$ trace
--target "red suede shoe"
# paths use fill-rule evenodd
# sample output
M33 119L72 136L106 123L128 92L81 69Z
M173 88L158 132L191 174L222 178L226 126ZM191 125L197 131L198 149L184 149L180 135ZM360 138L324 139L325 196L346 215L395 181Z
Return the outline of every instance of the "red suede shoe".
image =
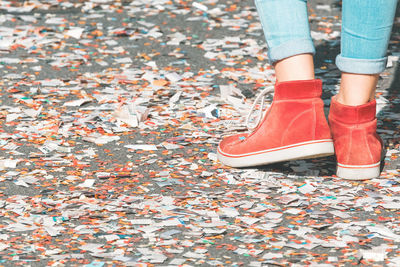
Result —
M345 179L356 180L362 180L380 177L380 165L383 142L376 132L377 123L376 116L376 101L374 100L366 104L358 106L350 106L344 105L338 102L332 96L329 118L329 122L334 142L335 150L337 161L337 176Z
M225 164L234 167L245 167L263 165L283 161L319 157L326 156L334 154L333 142L323 109L323 102L320 97L322 92L322 82L319 80L306 80L302 81L295 81L276 83L274 98L270 108L266 110L263 118L260 116L257 124L253 132L246 134L239 134L227 137L221 141L218 147L218 159ZM253 105L253 109L260 98L264 103L264 98L268 90L264 90L257 98Z

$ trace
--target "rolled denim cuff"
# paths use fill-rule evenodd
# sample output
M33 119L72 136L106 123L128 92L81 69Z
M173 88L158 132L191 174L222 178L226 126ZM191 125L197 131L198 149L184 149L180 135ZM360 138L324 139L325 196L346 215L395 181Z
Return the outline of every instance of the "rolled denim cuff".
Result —
M273 47L269 47L268 56L271 64L273 64L278 61L295 55L304 54L315 54L315 48L313 43L311 39L294 39L285 42L277 46Z
M339 70L343 72L359 74L377 74L382 72L385 70L387 63L387 57L376 59L361 59L344 57L339 54L336 58L336 64Z

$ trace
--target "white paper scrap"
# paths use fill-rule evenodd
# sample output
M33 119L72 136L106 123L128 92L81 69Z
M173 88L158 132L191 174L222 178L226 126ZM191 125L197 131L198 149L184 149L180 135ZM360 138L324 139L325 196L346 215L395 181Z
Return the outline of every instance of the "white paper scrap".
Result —
M68 36L72 37L76 39L80 39L84 30L84 28L78 27L74 27L72 28L65 33Z
M77 186L84 187L93 187L95 180L96 179L87 179L82 183Z
M298 189L301 193L306 194L310 193L316 190L316 188L310 184L308 183L303 184L302 186L298 187Z
M140 150L148 150L146 151L154 150L158 150L156 146L157 145L149 144L136 144L134 145L126 145L123 147L129 148L127 149Z
M196 2L195 3L194 1L193 6L205 12L208 11L208 7L200 3Z

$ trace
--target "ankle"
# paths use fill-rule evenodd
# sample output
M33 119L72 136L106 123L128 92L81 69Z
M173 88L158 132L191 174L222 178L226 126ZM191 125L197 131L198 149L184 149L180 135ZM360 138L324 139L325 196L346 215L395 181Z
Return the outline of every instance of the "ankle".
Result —
M344 105L353 106L357 106L365 104L375 99L375 91L379 77L379 74L360 74L346 73L342 73L340 88L340 90L336 98L338 102Z
M283 59L279 61L275 64L275 69L276 77L277 81L282 82L290 81L307 80L311 80L315 79L314 70L313 58L312 54L302 54L298 55Z
M340 92L335 96L335 100L341 104L349 106L358 106L366 104L375 99L375 97L367 96L357 96L341 94Z

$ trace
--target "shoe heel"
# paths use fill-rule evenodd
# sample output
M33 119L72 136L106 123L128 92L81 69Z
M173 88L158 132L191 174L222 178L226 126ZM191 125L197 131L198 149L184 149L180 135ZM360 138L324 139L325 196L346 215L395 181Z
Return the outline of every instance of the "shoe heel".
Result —
M324 157L334 155L334 148L333 141L329 141L327 142L315 143L311 144L307 144L300 147L299 146L299 150L291 152L293 160L294 159L306 159Z
M337 171L337 176L343 179L352 180L365 180L369 179L378 178L380 175L380 162L377 163L369 165L347 165L339 164L338 162Z

